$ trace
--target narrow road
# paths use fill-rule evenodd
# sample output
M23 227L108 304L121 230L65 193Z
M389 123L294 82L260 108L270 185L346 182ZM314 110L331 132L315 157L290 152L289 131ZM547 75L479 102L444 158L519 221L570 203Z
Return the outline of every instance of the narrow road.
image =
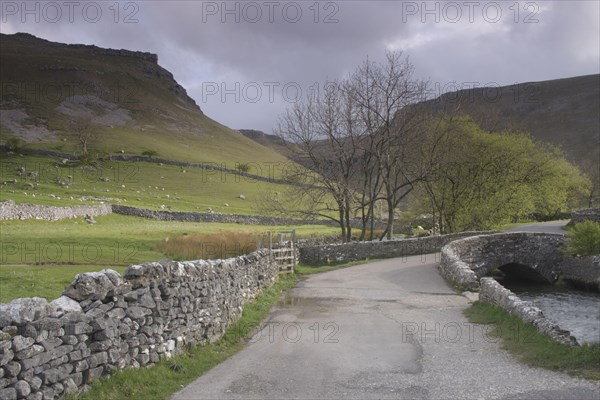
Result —
M385 260L312 276L302 282L288 293L288 297L271 311L263 328L256 333L245 349L208 372L176 394L172 400L197 399L530 399L536 400L561 399L600 399L600 388L597 383L573 378L566 375L521 365L501 349L496 339L487 336L485 326L469 324L461 312L470 304L467 298L454 292L437 273L435 254Z
M562 220L558 221L553 221L537 223L528 224L511 227L503 231L507 232L526 232L549 233L565 234L568 232L562 228L568 224L569 220Z

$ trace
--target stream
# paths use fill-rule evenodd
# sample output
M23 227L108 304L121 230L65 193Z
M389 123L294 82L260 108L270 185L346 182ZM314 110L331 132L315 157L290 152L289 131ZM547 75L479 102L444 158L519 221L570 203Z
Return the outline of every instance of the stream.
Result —
M580 291L567 287L556 285L533 284L504 279L499 281L503 286L512 291L523 300L529 301L542 310L546 317L557 324L562 329L569 330L579 343L600 343L600 293Z

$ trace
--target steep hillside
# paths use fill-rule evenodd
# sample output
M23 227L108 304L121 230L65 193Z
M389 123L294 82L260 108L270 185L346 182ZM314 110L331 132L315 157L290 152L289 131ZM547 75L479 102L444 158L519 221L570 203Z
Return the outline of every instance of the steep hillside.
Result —
M560 146L568 159L578 165L600 185L600 74L539 82L532 82L508 86L470 89L447 93L437 98L420 104L439 112L471 115L485 130L498 131L508 129L530 133L536 140ZM240 131L248 137L289 157L293 158L289 142L287 145L277 136L247 129Z
M89 126L92 133L89 147L103 152L137 154L148 150L157 152L161 157L188 161L225 163L228 168L235 168L235 163L286 162L285 157L208 118L175 80L172 74L159 65L157 55L123 50L104 49L94 46L54 43L26 34L19 33L12 35L0 34L0 142L4 143L16 137L26 142L28 146L54 149L69 152L80 152L77 132L80 126Z
M529 132L535 139L561 146L567 158L585 168L597 171L600 158L600 74L538 82L531 82L508 86L464 90L445 94L426 103L436 110L460 114L469 114L486 129L493 131L507 129Z
M293 144L274 134L268 134L260 130L244 129L239 129L239 132L243 134L246 137L285 156L286 158L302 163L302 159L297 157L297 150Z

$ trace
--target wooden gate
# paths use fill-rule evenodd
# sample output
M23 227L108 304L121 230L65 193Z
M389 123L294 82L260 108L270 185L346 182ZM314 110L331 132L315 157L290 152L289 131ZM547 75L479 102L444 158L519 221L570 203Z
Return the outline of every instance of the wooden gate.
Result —
M287 231L278 232L276 238L273 238L273 233L269 231L269 248L271 257L279 264L279 273L294 273L294 266L298 263L298 259L296 245L296 239L295 230L291 230Z

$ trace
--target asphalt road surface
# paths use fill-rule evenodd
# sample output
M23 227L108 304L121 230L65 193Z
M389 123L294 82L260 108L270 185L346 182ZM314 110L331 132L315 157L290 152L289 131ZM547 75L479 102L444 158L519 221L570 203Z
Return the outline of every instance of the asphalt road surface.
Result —
M501 349L496 339L486 336L486 326L469 324L461 312L470 304L468 298L453 291L439 275L435 267L439 260L433 255L384 260L354 267L311 276L289 292L287 297L271 311L262 329L258 331L243 350L208 372L176 394L173 400L194 399L525 399L539 400L558 399L600 399L599 383L574 378L558 373L522 365Z
M565 234L568 232L562 228L566 226L569 220L562 220L560 221L554 221L521 225L512 227L504 230L507 232L528 232L551 233Z

